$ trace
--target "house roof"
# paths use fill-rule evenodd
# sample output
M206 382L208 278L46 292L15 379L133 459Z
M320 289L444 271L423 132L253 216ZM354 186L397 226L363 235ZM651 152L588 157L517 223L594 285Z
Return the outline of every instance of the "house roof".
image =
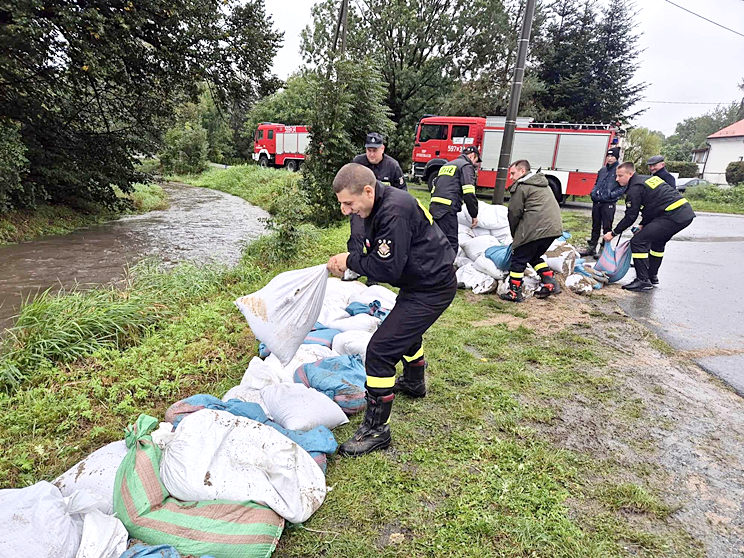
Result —
M744 136L744 119L743 119L729 126L724 128L709 136L708 135L708 139L715 138L720 138L735 137Z

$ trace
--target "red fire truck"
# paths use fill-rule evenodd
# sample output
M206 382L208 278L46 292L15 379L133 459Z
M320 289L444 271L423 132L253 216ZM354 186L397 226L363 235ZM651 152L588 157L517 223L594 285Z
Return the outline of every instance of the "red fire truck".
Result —
M306 126L287 126L275 123L261 123L256 130L254 138L254 149L253 158L261 166L265 167L270 166L285 167L291 171L297 171L301 163L305 158L305 151L309 143L309 134Z
M608 148L618 143L624 133L616 125L560 123L537 123L528 118L518 118L514 139L512 160L527 159L535 170L540 168L547 177L557 199L561 202L569 195L588 195L595 182L597 173L604 163ZM428 183L430 190L440 167L450 160L456 158L465 146L474 145L479 148L482 158L477 185L481 187L494 188L505 122L505 117L451 117L425 116L418 124L412 157L414 176Z

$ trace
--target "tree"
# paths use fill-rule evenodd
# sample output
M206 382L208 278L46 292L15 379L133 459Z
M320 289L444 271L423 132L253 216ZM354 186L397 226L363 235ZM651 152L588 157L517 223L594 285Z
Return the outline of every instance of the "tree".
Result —
M698 117L694 117L686 119L682 122L677 124L674 135L669 137L669 141L675 144L690 142L696 148L700 148L705 147L707 138L710 135L725 127L729 126L737 121L738 103L734 102L729 105L721 105L710 111Z
M6 211L11 208L13 199L22 188L21 175L26 172L28 161L25 156L26 149L21 140L19 124L0 117L0 213Z
M664 136L661 132L652 131L644 127L637 127L628 131L626 135L626 146L624 152L624 160L633 163L637 166L644 165L649 157L659 154Z
M11 196L13 206L29 205L40 198L72 203L79 198L114 204L113 184L128 192L132 182L140 178L134 169L136 154L151 155L158 151L162 130L169 126L181 95L197 100L199 83L208 81L218 104L238 97L252 101L273 80L269 68L282 36L272 29L261 0L222 0L149 0L116 2L91 0L84 3L62 0L54 3L18 0L10 6L6 3L0 5L0 21L4 28L0 41L0 116L20 124L21 139L27 151L28 171L22 175L23 190Z
M203 105L194 103L187 103L178 109L176 125L166 131L164 142L164 149L160 156L164 169L169 172L182 173L199 173L206 169L209 160L208 156L209 148L208 132L202 125Z

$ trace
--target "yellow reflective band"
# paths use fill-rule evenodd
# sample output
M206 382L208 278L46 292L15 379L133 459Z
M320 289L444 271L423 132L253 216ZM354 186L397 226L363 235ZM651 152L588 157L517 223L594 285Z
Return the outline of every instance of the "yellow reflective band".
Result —
M452 205L452 201L448 199L440 197L432 197L431 200L432 203L438 203L446 205Z
M665 208L665 211L671 211L687 203L689 203L687 199L683 198L671 204Z
M423 347L422 347L412 356L408 356L404 355L403 358L406 362L411 362L420 358L423 357L424 352L423 351Z
M542 263L536 265L534 268L535 271L539 271L541 269L548 267L548 265L546 262L542 262Z
M515 278L522 278L524 277L524 273L510 272L510 277Z
M387 377L376 377L367 375L366 379L366 383L369 388L392 388L395 384L395 376Z
M462 189L463 194L474 193L475 193L475 186L469 185L465 186L463 186Z
M658 252L651 250L650 253L650 255L655 257L662 258L663 258L664 254L664 252Z
M429 210L424 207L420 200L417 199L418 206L420 207L428 221L429 221L430 225L433 225L433 218L430 213Z
M635 259L645 259L649 257L649 254L647 253L632 253L632 258Z
M651 177L645 181L645 184L649 186L653 190L665 181L656 176L653 176Z
M457 169L457 167L453 165L447 165L442 167L441 167L439 171L438 176L454 176L455 173Z

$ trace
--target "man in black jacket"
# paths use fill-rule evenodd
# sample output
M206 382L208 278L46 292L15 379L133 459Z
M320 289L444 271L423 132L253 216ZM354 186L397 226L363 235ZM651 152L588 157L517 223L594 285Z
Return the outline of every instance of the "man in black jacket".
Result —
M653 175L658 177L671 186L676 189L676 180L672 174L665 168L665 159L661 154L648 159L647 163L649 170Z
M605 164L599 171L591 195L593 203L592 212L592 233L586 250L580 253L581 257L596 256L597 245L601 234L605 234L612 229L617 202L625 192L625 188L616 183L616 172L619 156L619 147L612 147L607 153Z
M662 261L666 243L676 234L691 224L695 214L689 202L679 194L677 190L657 176L646 176L635 174L635 169L632 163L627 162L620 165L617 170L617 180L620 184L628 187L625 216L615 228L604 236L605 241L611 241L613 237L619 235L634 223L641 210L642 218L639 231L631 238L630 245L637 279L622 288L631 291L648 291L658 284L658 271Z
M342 445L338 452L345 455L358 456L389 446L391 442L389 422L395 392L421 398L426 394L425 379L426 363L423 356L422 336L446 309L455 297L457 286L453 265L455 254L446 238L426 209L408 193L382 184L368 168L351 163L343 166L334 179L333 187L344 215L356 215L363 220L365 253L342 253L329 258L328 267L335 276L341 276L348 269L379 282L385 282L400 288L395 306L373 335L367 347L366 360L367 409L363 422L353 437ZM395 367L403 359L404 376L395 382Z
M458 237L458 225L457 216L462 206L463 200L472 219L472 227L477 226L478 204L475 192L476 179L475 164L481 161L478 149L472 145L464 148L461 155L440 168L432 190L429 211L437 224L448 239L456 254L459 248Z

